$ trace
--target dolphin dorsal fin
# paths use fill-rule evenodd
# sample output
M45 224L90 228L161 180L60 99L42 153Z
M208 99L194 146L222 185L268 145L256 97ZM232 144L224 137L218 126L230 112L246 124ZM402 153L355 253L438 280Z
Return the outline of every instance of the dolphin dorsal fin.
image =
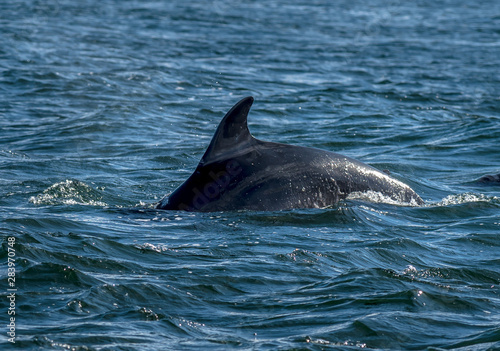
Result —
M208 164L219 160L232 154L236 154L240 151L249 147L254 139L248 130L247 121L247 116L254 100L251 96L243 99L234 105L224 117L220 123L205 153L199 164Z

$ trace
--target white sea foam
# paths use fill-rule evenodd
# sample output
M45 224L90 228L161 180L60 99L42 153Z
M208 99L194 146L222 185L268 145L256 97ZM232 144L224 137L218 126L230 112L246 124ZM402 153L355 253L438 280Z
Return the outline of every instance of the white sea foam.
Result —
M29 201L36 205L55 205L59 204L70 205L107 206L107 204L102 201L102 196L99 190L97 190L86 184L77 180L65 180L65 181L53 184L53 185L46 189L39 195L30 197Z
M467 203L486 202L488 203L493 202L499 202L500 198L493 196L487 196L483 194L467 193L461 193L463 194L450 195L446 197L435 205L442 206L449 206Z
M419 206L419 204L413 199L409 202L401 200L396 200L388 196L376 191L369 190L364 192L354 192L350 193L347 199L353 199L365 201L375 203L384 203L393 205L404 206Z

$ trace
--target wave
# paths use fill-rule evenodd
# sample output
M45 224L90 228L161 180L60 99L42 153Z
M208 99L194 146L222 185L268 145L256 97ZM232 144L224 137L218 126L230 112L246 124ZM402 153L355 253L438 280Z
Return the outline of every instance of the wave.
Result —
M467 193L461 193L463 194L450 195L446 197L436 204L438 206L450 206L463 204L470 203L483 203L500 204L500 198L495 196L488 196L483 194Z
M400 199L396 200L390 197L379 192L374 191L370 191L360 192L356 192L350 193L347 199L351 200L355 199L356 200L360 200L375 203L382 203L395 205L402 206L419 206L415 199L413 199L409 202L401 200Z
M43 191L43 193L29 198L29 201L35 205L78 205L101 206L103 207L108 205L103 200L102 189L95 189L87 184L84 183L77 180L65 180L65 181L53 184L53 185Z

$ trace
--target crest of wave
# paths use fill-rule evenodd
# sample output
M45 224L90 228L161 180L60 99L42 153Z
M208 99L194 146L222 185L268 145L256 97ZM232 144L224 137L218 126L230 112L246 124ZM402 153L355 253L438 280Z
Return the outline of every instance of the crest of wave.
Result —
M365 201L375 203L384 203L393 205L404 206L419 206L419 204L413 199L409 202L402 200L403 199L397 200L392 198L379 192L369 190L364 192L354 192L348 195L347 199L353 199Z
M107 204L102 201L102 195L99 190L97 190L86 184L77 180L67 180L54 184L45 190L40 195L30 197L29 201L36 205L55 205L59 204L72 205L106 206Z
M468 203L484 202L491 203L500 203L500 198L493 196L487 196L483 194L464 193L462 194L450 195L446 197L440 202L436 205L443 206L447 206Z

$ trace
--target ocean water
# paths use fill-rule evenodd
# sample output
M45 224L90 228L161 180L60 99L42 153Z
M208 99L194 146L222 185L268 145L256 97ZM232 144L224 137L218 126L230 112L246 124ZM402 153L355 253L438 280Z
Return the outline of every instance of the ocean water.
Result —
M485 184L475 181L482 176L500 172L500 1L358 1L297 0L247 1L41 1L27 0L0 2L0 262L0 348L31 350L449 350L500 350L500 183ZM242 97L251 95L256 99L249 116L249 129L259 139L320 148L341 153L385 170L412 187L427 202L421 208L378 201L375 196L348 199L331 208L269 212L190 213L155 210L153 204L180 185L194 170L224 113Z

